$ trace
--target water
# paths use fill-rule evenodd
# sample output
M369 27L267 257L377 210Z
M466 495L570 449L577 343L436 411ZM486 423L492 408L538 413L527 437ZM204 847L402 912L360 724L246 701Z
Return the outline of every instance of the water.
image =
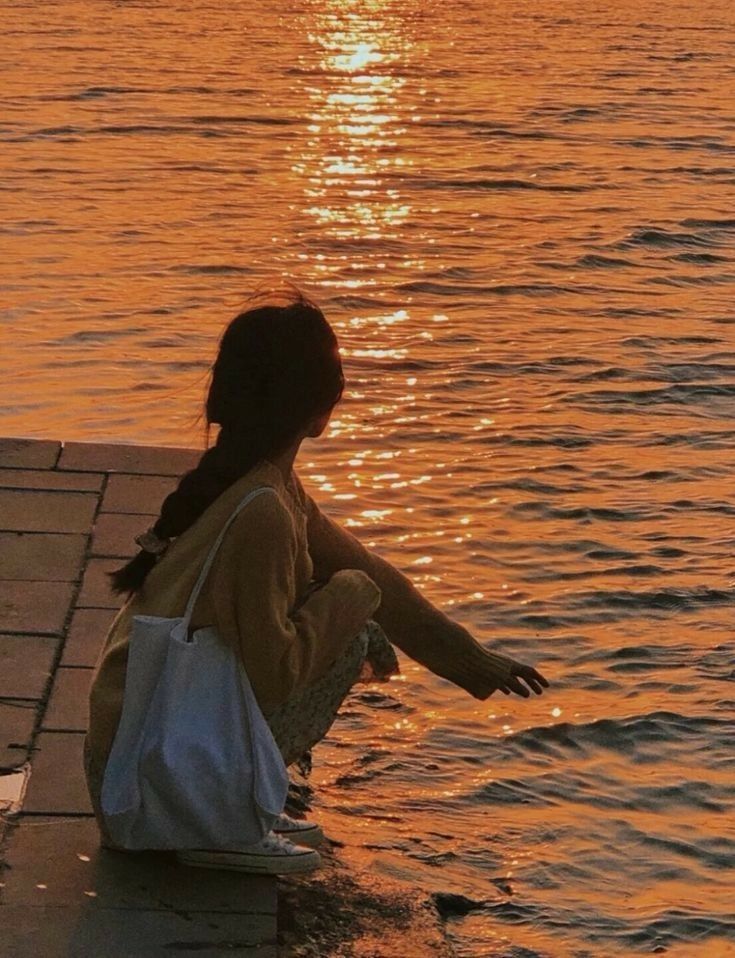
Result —
M485 642L538 665L554 683L549 694L529 702L501 697L479 702L407 661L401 681L357 693L317 757L320 812L348 858L433 892L463 894L478 907L448 924L460 956L734 955L735 949L732 574L735 411L735 137L735 17L728 3L480 2L361 0L222 4L59 0L41 5L6 1L2 114L3 408L0 434L191 445L201 442L199 406L218 335L255 282L285 274L317 299L339 332L350 387L327 439L304 450L301 475L329 510L412 576L428 596Z

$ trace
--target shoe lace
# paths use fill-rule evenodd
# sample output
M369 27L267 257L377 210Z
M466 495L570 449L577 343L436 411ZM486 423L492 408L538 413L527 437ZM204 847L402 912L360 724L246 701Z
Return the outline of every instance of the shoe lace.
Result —
M295 846L290 840L271 831L262 841L263 848L267 851L276 853L287 854L294 850Z

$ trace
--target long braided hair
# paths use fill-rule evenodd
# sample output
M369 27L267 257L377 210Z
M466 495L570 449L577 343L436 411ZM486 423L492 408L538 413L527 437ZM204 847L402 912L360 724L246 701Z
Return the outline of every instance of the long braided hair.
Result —
M286 305L256 305L237 315L224 331L213 367L205 405L207 436L213 423L221 426L215 444L205 451L196 467L182 477L176 489L164 499L158 518L151 530L157 539L167 540L183 534L225 490L262 460L286 450L314 419L328 413L341 397L344 381L336 336L319 308L296 289L292 291ZM114 593L139 593L158 556L143 549L125 565L109 574Z

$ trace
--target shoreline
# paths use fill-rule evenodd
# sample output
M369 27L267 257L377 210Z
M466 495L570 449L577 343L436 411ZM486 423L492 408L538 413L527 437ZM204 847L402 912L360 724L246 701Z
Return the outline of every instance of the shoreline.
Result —
M447 939L441 915L431 899L405 884L358 869L340 859L338 848L328 840L321 850L322 867L305 878L283 878L279 880L278 899L278 932L279 958L454 958L455 953Z
M340 853L345 843L329 837L329 824L322 822L326 839L319 849L323 864L319 869L305 876L281 877L278 883L278 934L279 958L454 958L455 953L446 936L444 918L435 898L406 883L360 866ZM286 810L296 817L311 815L313 790L304 776L294 769Z

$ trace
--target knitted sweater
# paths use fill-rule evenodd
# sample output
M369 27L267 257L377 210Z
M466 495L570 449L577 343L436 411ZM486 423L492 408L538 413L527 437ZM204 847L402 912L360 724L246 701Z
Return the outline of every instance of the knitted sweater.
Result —
M381 625L390 641L410 657L479 698L486 698L509 674L511 659L485 651L463 627L453 622L427 601L401 572L372 552L320 510L293 472L287 482L276 465L263 461L230 487L172 544L149 573L143 589L126 603L113 620L96 667L91 690L88 744L95 766L104 768L121 715L131 621L133 615L181 616L210 547L237 504L254 488L269 486L273 491L254 498L233 522L223 540L193 612L191 629L214 625L223 639L238 648L258 702L266 716L294 693L322 677L371 616ZM314 579L322 585L309 588Z

